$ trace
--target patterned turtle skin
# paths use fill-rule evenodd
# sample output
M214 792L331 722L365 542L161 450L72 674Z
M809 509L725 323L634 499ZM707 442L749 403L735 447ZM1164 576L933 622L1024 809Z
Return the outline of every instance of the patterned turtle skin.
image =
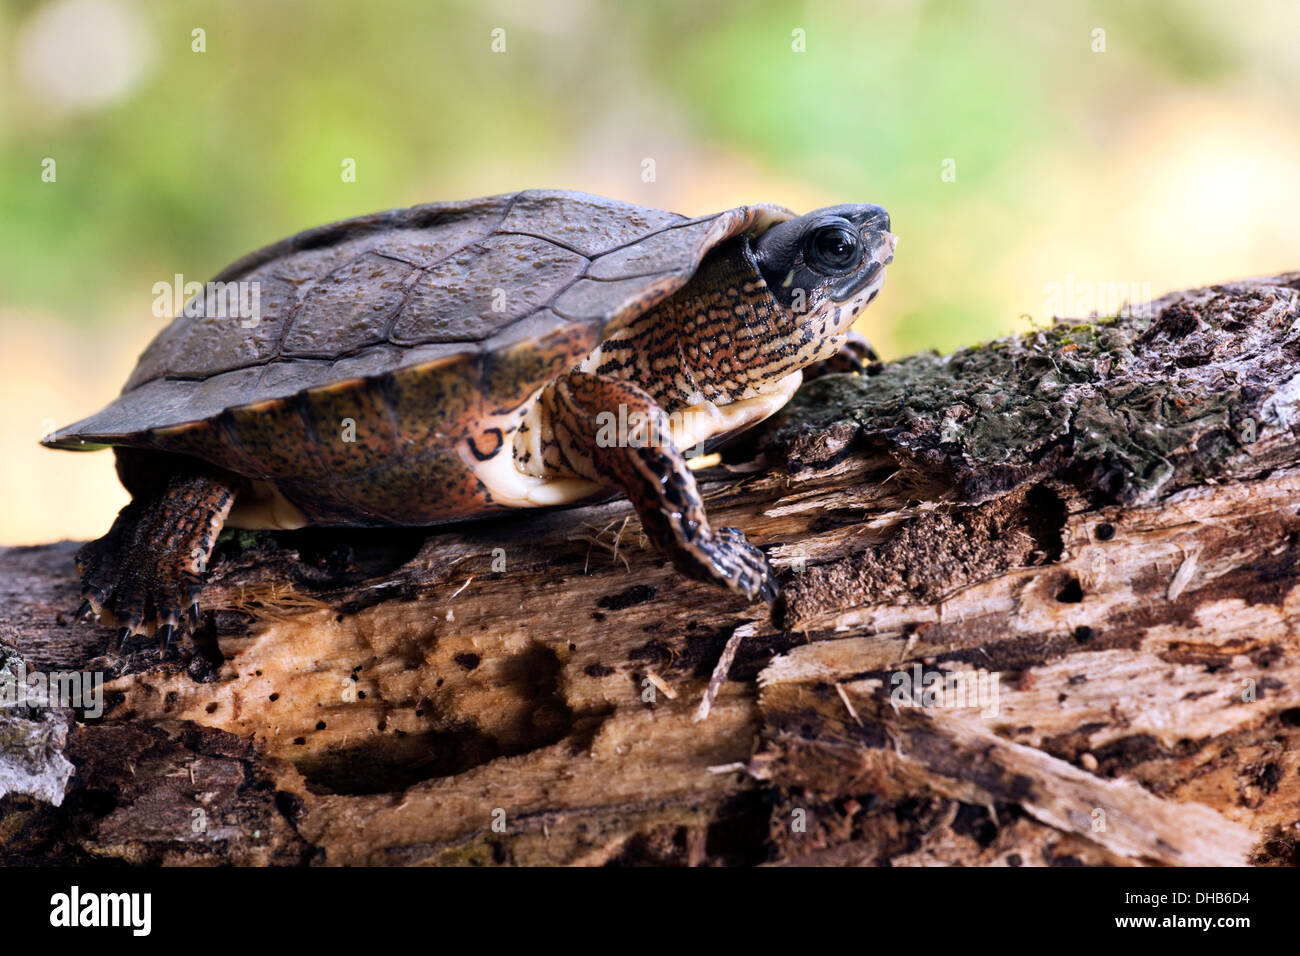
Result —
M195 620L203 567L222 525L258 528L430 525L479 517L514 508L565 504L623 489L634 502L650 537L690 576L715 582L749 598L775 599L779 589L764 556L733 529L711 529L681 449L749 426L779 408L798 385L800 369L830 359L849 342L848 326L878 290L894 247L887 214L875 205L836 206L800 217L782 207L754 204L695 219L572 191L528 192L379 213L309 230L240 259L207 284L255 290L256 311L237 315L193 301L146 349L120 396L102 411L45 439L49 447L79 450L115 447L119 476L133 498L107 535L78 553L86 614L110 611L125 637L157 628L168 642L186 608ZM630 418L634 428L611 441L601 427Z

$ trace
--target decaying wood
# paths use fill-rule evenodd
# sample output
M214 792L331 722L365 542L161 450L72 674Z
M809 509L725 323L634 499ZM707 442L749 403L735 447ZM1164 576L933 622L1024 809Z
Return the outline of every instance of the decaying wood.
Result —
M422 533L226 534L212 565L195 649L167 657L109 654L110 628L73 623L75 543L0 550L0 635L8 671L104 671L110 678L103 717L55 707L9 707L0 716L0 861L282 864L527 864L560 863L1003 865L1296 864L1300 820L1300 512L1300 275L1290 275L1167 296L1149 314L1067 323L946 357L923 356L809 383L779 420L701 475L715 524L740 526L780 568L787 600L775 615L678 576L645 543L624 501ZM742 635L706 718L697 721L711 673L736 632Z

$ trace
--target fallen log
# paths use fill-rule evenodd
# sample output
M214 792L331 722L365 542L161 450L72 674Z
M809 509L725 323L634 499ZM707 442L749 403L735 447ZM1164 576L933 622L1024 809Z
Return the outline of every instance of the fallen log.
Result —
M0 863L505 864L1275 865L1300 863L1300 648L1300 273L1167 295L1147 313L1069 321L946 356L923 355L809 382L777 419L699 474L715 524L738 526L774 558L786 595L774 613L679 577L645 541L626 501L419 532L226 533L215 554L192 649L116 655L110 629L75 622L74 542L0 550L0 674L103 674L103 713L50 701L0 707Z

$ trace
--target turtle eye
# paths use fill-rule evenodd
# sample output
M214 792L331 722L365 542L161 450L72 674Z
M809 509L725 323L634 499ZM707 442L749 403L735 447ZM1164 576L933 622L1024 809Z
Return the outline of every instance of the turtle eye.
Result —
M860 257L860 239L855 231L840 225L830 225L821 227L811 232L806 242L805 257L809 265L821 272L835 274L851 271L857 267Z

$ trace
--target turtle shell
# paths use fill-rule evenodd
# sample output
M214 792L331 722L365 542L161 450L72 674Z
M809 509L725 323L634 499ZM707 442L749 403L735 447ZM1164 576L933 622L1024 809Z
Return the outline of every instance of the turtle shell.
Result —
M393 456L446 456L463 442L478 456L493 454L504 421L552 378L578 362L609 332L683 287L710 248L745 231L756 233L794 214L779 207L755 204L695 219L586 194L562 191L528 191L462 202L430 204L370 215L312 229L248 255L221 272L205 288L232 289L257 305L254 313L188 306L145 350L120 396L100 412L51 436L44 444L73 450L120 446L196 456L247 477L272 482L316 521L357 509L313 506L325 487L347 478L363 500L367 482L398 481ZM407 476L411 481L472 482L463 470ZM453 511L475 509L454 502L461 488L444 493ZM353 440L334 440L352 422ZM427 513L399 523L423 523ZM390 513L362 517L392 521Z

